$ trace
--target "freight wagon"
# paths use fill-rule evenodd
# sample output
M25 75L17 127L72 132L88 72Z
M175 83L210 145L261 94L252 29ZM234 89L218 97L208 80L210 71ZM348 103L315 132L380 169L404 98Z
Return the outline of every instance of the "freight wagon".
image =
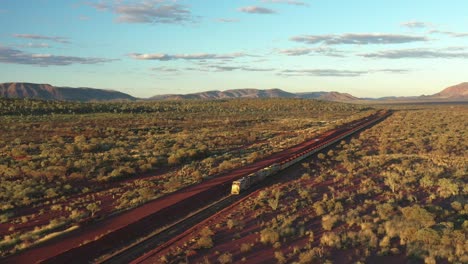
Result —
M232 182L231 194L237 195L244 190L245 190L268 177L297 163L307 158L321 150L337 142L362 129L380 120L392 113L388 111L383 111L379 113L364 119L359 123L354 124L351 126L347 126L348 129L334 137L325 141L311 148L295 154L282 161L273 164L256 172L243 177L238 180ZM324 138L329 137L340 130L331 130L321 137ZM321 140L315 139L317 142Z

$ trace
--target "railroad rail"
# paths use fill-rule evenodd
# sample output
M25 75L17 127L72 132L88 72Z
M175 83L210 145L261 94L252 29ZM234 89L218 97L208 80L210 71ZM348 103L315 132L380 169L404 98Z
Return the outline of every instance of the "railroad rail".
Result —
M177 242L181 240L198 228L203 226L217 216L229 211L259 191L261 187L275 178L267 178L258 185L241 194L236 196L231 195L226 197L194 215L182 220L172 225L162 232L157 234L140 244L134 245L119 253L107 258L103 261L97 262L101 264L113 263L128 263L137 264L141 263L155 255L170 247ZM279 165L284 166L280 171L334 144L341 140L370 126L388 116L391 113L387 113L379 117L354 127L356 128L352 131L323 142L314 147L303 151L281 161ZM154 248L147 252L149 248ZM277 174L277 171L272 174Z
M159 244L157 247L148 252L145 252L145 254L133 259L121 259L117 258L110 262L104 262L107 263L126 263L137 264L142 262L146 260L156 254L170 247L175 243L186 237L187 235L191 233L198 227L202 226L208 222L212 221L212 219L224 213L229 211L246 200L260 191L260 189L258 188L247 193L244 193L240 196L233 196L231 195L227 197L233 198L233 202L228 206L204 219L204 220L198 222L188 228L184 230L179 232L175 237L170 238L164 242ZM126 262L126 260L131 260Z
M125 249L112 256L112 263L118 263L120 255L123 260L126 255L133 257L145 252L139 251L137 255L133 249L140 246L146 249L162 243L176 233L169 231L171 227L182 230L181 226L187 222L189 226L194 224L197 217L193 212L205 212L200 215L205 217L215 211L227 206L227 201L234 198L223 199L230 193L232 182L245 176L259 171L273 164L281 164L285 168L339 141L376 123L389 116L392 112L380 112L344 125L336 129L327 132L314 140L307 141L290 148L274 154L262 160L234 170L215 178L182 189L157 199L132 210L127 211L96 223L85 226L63 238L55 240L2 260L4 263L89 263L117 249ZM128 247L129 242L142 237L147 237L142 242ZM156 230L162 230L159 235L147 236ZM162 239L165 232L166 239Z
M165 241L167 241L183 232L183 231L193 227L194 224L202 222L206 218L215 214L233 203L238 198L233 196L226 196L220 200L203 208L189 216L178 221L165 228L150 235L142 240L105 257L97 260L96 263L103 264L112 263L129 263L152 249L156 246L159 247Z

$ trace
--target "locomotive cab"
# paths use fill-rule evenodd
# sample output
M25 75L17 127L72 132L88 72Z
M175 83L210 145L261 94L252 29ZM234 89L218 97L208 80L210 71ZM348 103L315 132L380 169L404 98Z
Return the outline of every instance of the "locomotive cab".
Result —
M241 191L247 189L249 186L249 179L245 177L242 178L238 180L234 181L233 181L231 189L231 194L237 195L240 194Z

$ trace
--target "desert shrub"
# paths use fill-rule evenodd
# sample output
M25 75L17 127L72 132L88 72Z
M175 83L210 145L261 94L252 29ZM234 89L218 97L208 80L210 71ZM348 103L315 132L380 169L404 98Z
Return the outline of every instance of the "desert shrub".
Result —
M214 234L214 232L208 227L204 227L200 232L200 236L196 243L197 243L198 248L212 248L213 246L213 242L212 237Z
M253 246L252 244L244 243L242 244L241 245L240 250L242 253L246 253L250 251L251 251L251 250Z
M443 178L444 179L439 179L437 183L439 187L437 188L440 197L445 198L456 195L459 193L459 188L456 182L453 181L449 179Z
M320 240L320 244L326 246L337 248L339 248L341 245L341 237L333 232L328 232L323 234Z
M429 227L435 224L434 217L435 216L423 208L417 205L412 205L414 206L405 207L401 209L402 214L404 218L405 223L408 224L413 224L421 228L424 227Z
M268 203L269 205L272 209L274 211L278 208L279 204L279 200L281 195L281 190L277 189L275 189L272 191L274 196L275 197L268 199Z
M9 218L13 216L13 213L10 212L6 213L0 214L0 223L4 223L8 222Z
M383 204L380 204L376 206L377 212L379 216L382 220L385 220L389 218L392 214L394 210L394 208L391 204L387 203Z
M272 244L272 245L277 242L278 242L280 237L278 232L270 228L265 228L267 229L263 229L260 233L260 241L265 244Z
M226 160L222 162L219 166L219 168L221 171L228 170L235 168L236 166L233 162Z
M314 232L311 230L310 230L305 233L308 235L309 239L308 238L309 243L315 242L314 241Z
M287 260L284 255L281 251L275 251L274 255L276 259L279 264L283 264L287 262Z
M314 257L315 259L315 254L313 250L307 250L309 251L304 252L299 255L299 263L302 264L306 264L313 263Z
M91 216L94 216L96 212L97 212L102 209L100 207L97 203L91 203L86 206L86 209L91 212Z
M72 210L69 216L69 218L74 220L76 221L86 217L90 213L76 209L75 209L73 210Z
M307 180L311 179L311 175L308 173L304 173L301 177L302 180Z
M313 204L313 207L317 216L320 216L326 213L326 212L322 204L322 202L318 201Z
M311 195L311 193L309 192L310 191L304 188L301 188L297 190L297 191L299 195L302 199L310 199Z
M231 229L236 226L236 221L235 221L231 219L230 218L227 222L227 226L230 230Z
M338 220L339 220L339 216L335 215L326 215L322 217L322 226L324 230L330 231Z
M213 241L211 237L209 236L202 236L197 240L197 244L198 248L212 248L213 246Z
M220 264L225 264L232 263L233 260L232 255L232 254L227 252L225 253L224 253L218 257L218 260Z
M214 233L209 227L205 227L200 231L200 235L203 236L210 236L214 235Z
M451 203L451 206L454 210L459 211L463 210L463 208L460 202L456 201L455 201Z

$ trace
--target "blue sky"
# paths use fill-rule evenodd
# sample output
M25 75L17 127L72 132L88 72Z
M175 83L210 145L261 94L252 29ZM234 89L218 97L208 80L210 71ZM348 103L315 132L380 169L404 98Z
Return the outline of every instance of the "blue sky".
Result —
M47 83L57 86L86 87L114 89L140 97L169 93L185 93L242 88L280 88L289 92L330 91L346 92L363 97L433 94L448 86L468 81L468 0L395 0L391 1L345 0L147 0L140 1L118 0L0 0L0 82L24 82Z

